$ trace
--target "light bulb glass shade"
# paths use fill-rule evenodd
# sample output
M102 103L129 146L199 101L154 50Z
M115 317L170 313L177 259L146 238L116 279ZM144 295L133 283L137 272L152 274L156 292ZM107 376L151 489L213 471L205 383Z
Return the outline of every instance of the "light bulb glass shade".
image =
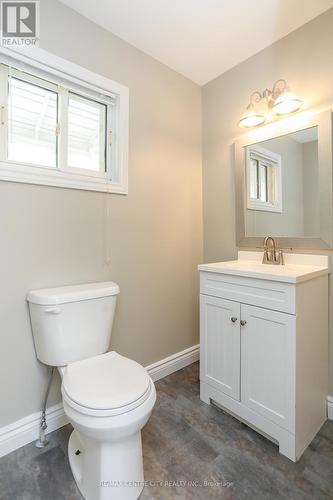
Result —
M245 112L239 121L238 125L243 128L249 128L254 127L260 125L264 123L266 119L264 115L251 109Z
M272 107L274 113L278 115L282 115L292 113L299 110L302 107L303 103L302 99L288 92L287 93L283 93L275 99L274 103Z

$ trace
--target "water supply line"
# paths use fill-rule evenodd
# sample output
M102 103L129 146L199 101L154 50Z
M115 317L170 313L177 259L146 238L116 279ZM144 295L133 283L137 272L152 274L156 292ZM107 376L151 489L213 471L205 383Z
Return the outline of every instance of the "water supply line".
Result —
M46 407L52 381L54 372L54 367L51 367L50 375L45 395L43 403L42 410L40 425L39 430L39 439L35 442L35 446L38 448L42 448L48 445L49 443L48 439L46 437L45 432L47 428L46 415Z

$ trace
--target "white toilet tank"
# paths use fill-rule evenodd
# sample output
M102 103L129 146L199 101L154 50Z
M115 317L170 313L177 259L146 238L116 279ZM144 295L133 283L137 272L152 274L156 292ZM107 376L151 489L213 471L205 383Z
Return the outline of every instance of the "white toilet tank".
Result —
M101 354L107 351L109 346L116 303L116 298L119 291L119 286L112 282L103 282L36 290L29 292L27 298L29 305L32 328L36 352L38 359L45 364L57 367L64 366L76 361Z

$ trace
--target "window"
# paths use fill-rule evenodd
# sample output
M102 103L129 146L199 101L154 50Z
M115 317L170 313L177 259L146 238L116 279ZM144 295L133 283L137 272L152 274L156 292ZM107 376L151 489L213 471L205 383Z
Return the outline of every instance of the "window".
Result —
M13 161L44 165L45 166L56 167L57 163L57 137L55 132L57 125L57 102L58 100L56 92L35 84L29 83L16 77L8 77L8 150L7 159Z
M35 68L29 57L29 65L25 62L26 57L21 55L17 58L7 54L14 51L0 49L0 103L1 107L0 128L0 179L108 192L127 193L128 88L122 86L38 49L33 48L34 55L39 54L49 62L54 59L61 71L38 62Z
M247 209L276 212L282 212L281 174L281 156L277 154L258 146L247 146L246 168L247 180Z
M107 172L106 163L106 159L107 107L106 105L83 97L70 92L68 99L68 166L76 168L81 168L103 173Z

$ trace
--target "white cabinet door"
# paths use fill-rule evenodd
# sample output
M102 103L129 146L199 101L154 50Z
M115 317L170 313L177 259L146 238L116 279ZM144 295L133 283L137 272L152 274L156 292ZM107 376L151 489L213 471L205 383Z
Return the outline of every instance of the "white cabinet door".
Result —
M241 304L241 350L241 398L243 404L258 414L291 431L291 423L294 419L295 403L295 351L296 321L295 316L252 306Z
M228 395L239 400L240 394L240 303L204 295L201 295L200 302L200 337L201 353L200 360L201 380Z

